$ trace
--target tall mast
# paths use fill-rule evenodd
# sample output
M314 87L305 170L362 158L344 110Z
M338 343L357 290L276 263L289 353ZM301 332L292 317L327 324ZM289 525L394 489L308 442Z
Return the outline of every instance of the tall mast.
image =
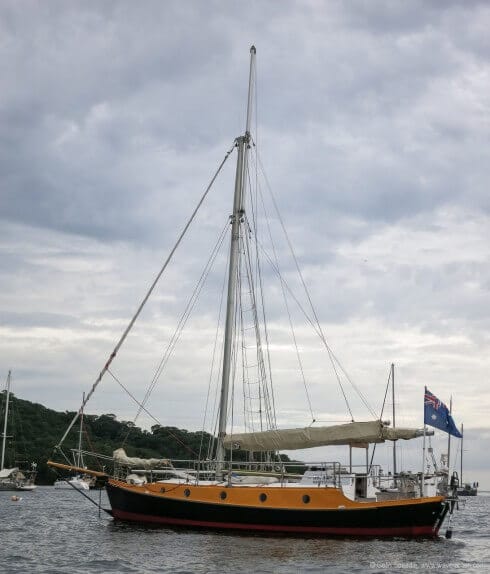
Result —
M83 393L82 404L80 415L80 424L79 433L78 450L77 461L76 463L79 468L81 468L83 464L83 458L81 452L82 443L83 423L83 417L84 413L83 406L85 403L85 393Z
M225 452L223 441L226 434L227 412L231 368L232 344L234 339L236 294L239 251L240 225L244 215L244 187L248 150L250 138L250 127L252 111L252 82L256 50L253 45L250 49L250 64L246 127L245 134L235 139L238 150L234 194L233 211L231 218L231 236L226 316L224 342L224 347L222 377L219 413L218 440L217 444L216 459L218 463L218 470L222 468Z
M426 431L425 416L425 412L424 415L423 439L422 469L421 474L420 493L421 497L425 497L425 490L424 486L425 482L425 473L426 451ZM424 387L424 398L427 391L427 387ZM424 410L425 408L425 398L424 400Z
M395 417L395 380L394 369L394 365L392 362L391 367L392 391L392 408L393 424L393 428L397 427L396 426ZM396 441L393 441L393 474L395 485L396 483L397 462L396 459Z
M246 130L246 134L250 135L250 129L252 113L252 109L253 89L253 75L255 63L256 48L252 45L250 49L250 58L249 79L248 90L247 109Z
M7 378L6 389L6 399L5 410L2 445L1 458L0 470L4 470L4 464L6 443L7 435L7 426L9 405L10 391L11 375L11 371L9 370Z

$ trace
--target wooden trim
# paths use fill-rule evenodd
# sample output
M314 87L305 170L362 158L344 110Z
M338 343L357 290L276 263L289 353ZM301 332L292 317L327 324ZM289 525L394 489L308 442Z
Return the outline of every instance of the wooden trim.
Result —
M63 464L48 460L47 465L51 467L71 472L75 472L88 475L93 476L100 478L109 478L107 474L103 472L93 470L76 466L68 465Z

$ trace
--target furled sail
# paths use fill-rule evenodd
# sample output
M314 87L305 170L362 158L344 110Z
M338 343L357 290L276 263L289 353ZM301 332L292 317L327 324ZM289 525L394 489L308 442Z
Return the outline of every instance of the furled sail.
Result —
M386 426L383 426L382 432L384 440L389 440L393 441L401 439L404 440L409 440L423 436L425 430L421 429L404 428L402 427L390 428ZM433 435L434 432L426 428L426 435Z
M364 422L354 422L346 424L323 427L311 427L291 429L276 430L228 435L224 438L224 448L238 449L256 452L266 451L303 449L329 445L349 445L355 447L364 447L371 443L381 443L386 440L413 439L423 435L423 430L406 428L389 428L380 420Z
M146 459L135 457L131 457L127 456L125 451L122 447L113 451L113 456L114 462L127 467L143 469L147 469L147 470L159 468L173 468L173 466L168 459L160 459L154 458Z

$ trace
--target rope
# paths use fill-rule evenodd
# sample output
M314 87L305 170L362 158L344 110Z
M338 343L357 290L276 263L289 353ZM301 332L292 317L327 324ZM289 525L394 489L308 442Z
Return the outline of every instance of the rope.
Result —
M265 302L264 297L264 291L262 277L262 269L258 252L258 245L256 239L255 244L255 256L257 264L257 273L259 285L260 300L262 315L262 319L264 327L264 332L266 348L267 362L267 366L269 375L270 395L272 400L273 428L277 428L277 424L275 402L275 396L273 382L271 362L269 336L266 318ZM252 205L252 215L254 223L255 233L255 238L258 238L257 227L257 218L256 213L258 208L256 204L255 212ZM257 169L257 162L255 162L256 167Z
M375 411L370 405L366 398L357 386L350 378L338 359L334 354L327 342L317 315L310 295L289 237L279 210L277 204L262 163L260 156L256 153L257 160L259 164L276 213L290 250L292 256L312 313L315 320L316 327L315 329L328 352L330 360L345 402L352 419L354 421L351 409L344 389L339 375L336 366L337 365L360 398L373 417L377 418ZM310 323L314 324L310 319Z
M193 310L204 285L211 269L223 243L228 225L228 222L223 229L217 241L198 281L174 332L169 343L166 348L162 358L159 363L144 397L141 405L145 405L149 399L179 339L188 320ZM141 406L133 421L135 424L141 412Z
M133 400L138 404L140 408L147 414L161 427L163 426L158 419L155 418L130 392L123 384L112 372L113 371L108 370L108 372L113 378ZM168 436L170 436L182 445L189 452L195 455L195 451L188 446L175 435L172 432L167 430ZM130 433L132 429L130 428L127 433L122 443L122 447L124 447L128 439Z
M278 275L279 279L298 307L319 337L324 343L331 360L334 371L336 373L346 404L348 410L351 417L351 421L354 421L353 415L348 402L342 385L333 361L333 354L326 342L322 337L322 334L315 323L308 314L297 298L294 294L277 267L261 244L258 245L264 254L275 273Z
M387 382L381 411L379 419L382 420L382 418L386 401L389 388L389 386L391 378L391 368L390 368ZM369 469L371 470L373 463L377 443L374 443Z
M80 489L76 488L73 484L70 483L68 478L64 477L63 477L57 472L58 477L61 477L68 485L78 492L82 495L93 504L98 507L100 514L100 510L102 510L108 514L112 516L112 511L109 509L103 508L99 501L99 504L88 495Z
M214 341L212 358L210 371L204 412L199 451L199 462L201 458L203 444L207 415L213 377L213 373L216 359L216 354L218 343L219 330L220 326L223 307L224 296L224 292L226 285L226 280L227 274L225 268L220 296L218 317L217 321ZM213 410L212 418L214 418L214 412ZM208 459L209 457L209 451L208 453Z
M312 405L307 384L303 366L299 349L289 306L283 284L284 283L280 282L282 295L288 317L289 325L296 353L298 364L300 371L307 401L312 421L315 422L315 417L313 412ZM273 240L272 231L270 226L270 222L262 193L260 193L262 206L267 224L268 235L270 240L274 259L277 269L279 269L279 262L275 245Z
M211 180L189 219L183 229L170 253L138 308L119 340L89 392L84 399L80 408L74 417L55 449L59 450L65 439L83 411L85 406L95 391L111 364L128 335L161 277L168 265L203 203L216 179L234 148L236 144L234 143L232 147L226 152L225 156Z
M267 420L268 428L274 428L275 421L271 413L271 404L268 390L267 377L263 352L257 305L257 301L255 292L252 261L249 240L249 235L245 233L244 250L244 264L250 288L251 310L253 315L253 319L256 339L257 361L258 370L257 374L259 386L258 393L261 430L263 430L262 421L262 392L264 401L265 415ZM264 326L267 324L264 319ZM260 282L260 287L263 285ZM272 384L272 377L270 383Z

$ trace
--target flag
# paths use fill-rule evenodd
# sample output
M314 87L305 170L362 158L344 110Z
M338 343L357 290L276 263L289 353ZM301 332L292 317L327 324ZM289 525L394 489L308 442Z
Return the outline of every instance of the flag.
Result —
M434 395L425 387L424 402L424 424L434 427L450 434L458 438L462 438L461 434L456 426L447 406Z

